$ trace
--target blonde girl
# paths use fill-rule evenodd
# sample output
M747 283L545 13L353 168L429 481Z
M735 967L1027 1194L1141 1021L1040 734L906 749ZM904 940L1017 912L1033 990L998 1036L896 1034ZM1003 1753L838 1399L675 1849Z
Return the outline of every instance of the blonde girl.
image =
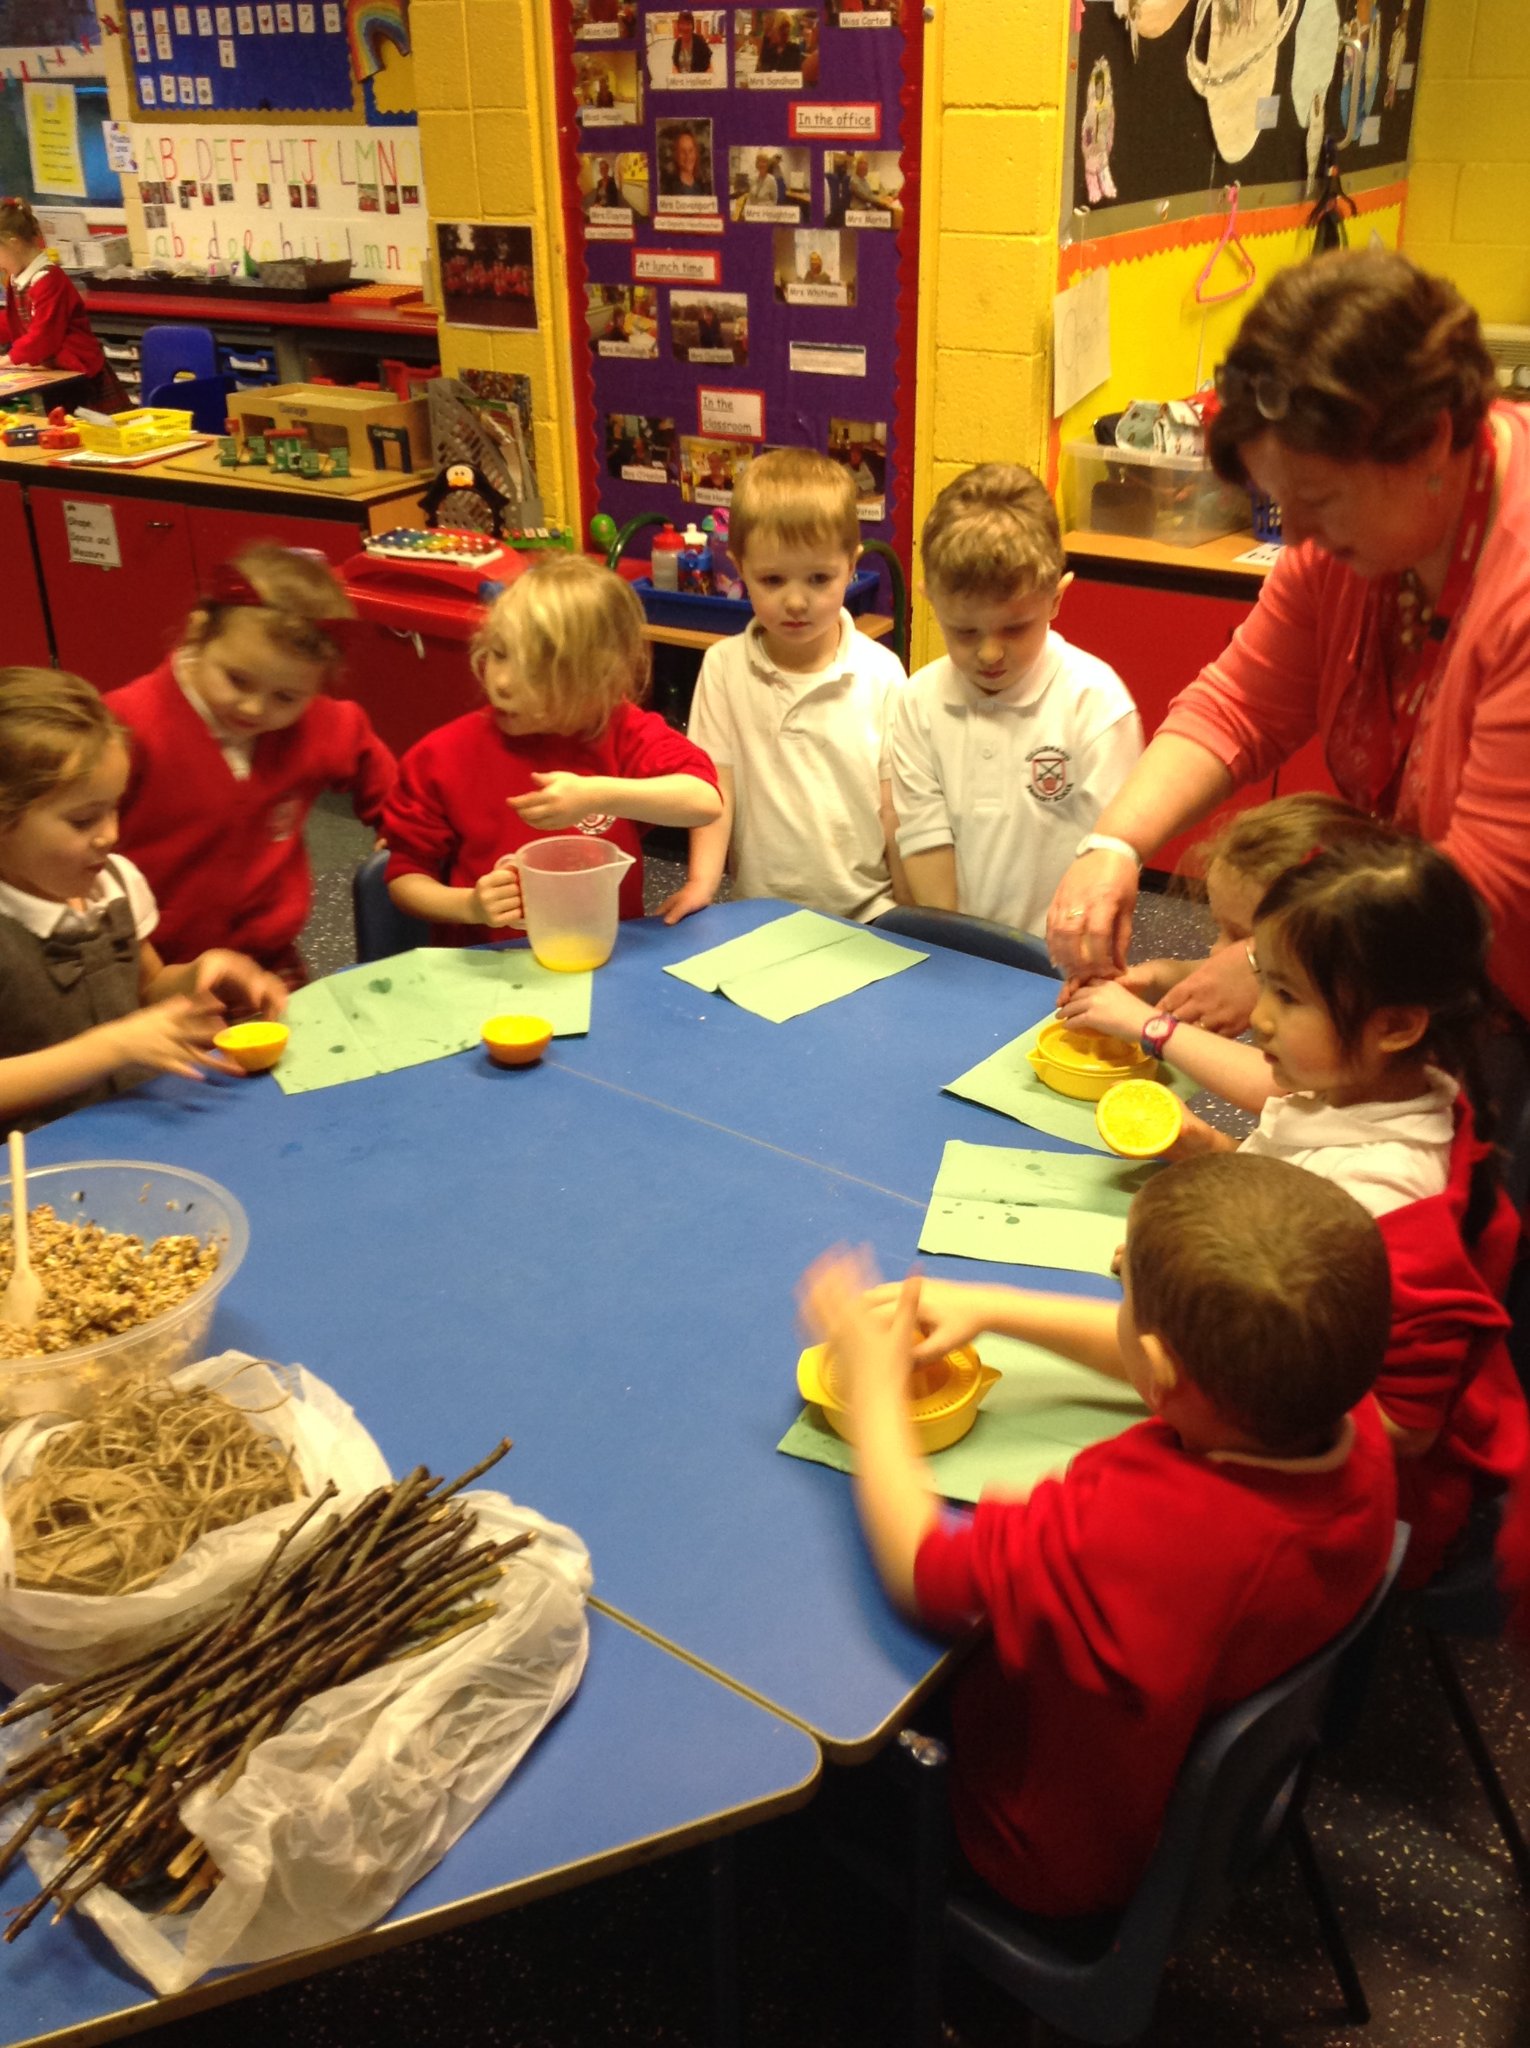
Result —
M219 944L238 947L295 987L308 977L296 945L313 897L303 826L314 803L326 790L348 793L361 820L376 827L397 766L358 703L326 694L339 674L351 605L328 563L316 554L255 542L219 568L181 631L179 644L159 667L109 697L107 706L132 736L132 769L122 811L122 846L143 869L160 905L160 944L179 958Z
M168 967L150 940L158 919L154 896L134 863L116 854L118 806L129 773L126 739L90 684L75 676L33 668L0 668L0 1122L36 1121L118 1091L146 1069L195 1077L206 1069L233 1070L211 1047L228 1005L275 1015L286 1001L282 984L234 951L212 949L186 965Z
M70 402L106 412L124 411L130 403L93 332L79 292L59 266L31 206L19 197L0 199L0 277L4 284L4 305L0 312L0 367L43 368L72 372L80 380L68 392Z
M390 894L401 909L434 923L443 942L459 944L500 937L523 921L518 877L500 859L536 838L563 832L603 837L635 858L622 883L621 916L634 918L643 912L641 847L647 825L701 826L722 814L716 772L706 754L640 704L650 673L642 610L631 588L612 572L581 557L557 553L538 560L495 602L474 642L472 658L487 700L482 708L436 729L406 754L384 818Z

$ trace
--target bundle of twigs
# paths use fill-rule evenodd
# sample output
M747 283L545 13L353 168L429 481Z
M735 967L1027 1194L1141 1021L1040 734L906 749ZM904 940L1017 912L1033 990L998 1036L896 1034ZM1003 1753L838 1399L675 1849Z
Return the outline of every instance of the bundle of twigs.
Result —
M505 1543L472 1542L476 1516L455 1498L511 1448L507 1439L480 1463L447 1485L421 1467L329 1523L296 1558L285 1557L294 1539L337 1490L328 1485L280 1536L259 1575L221 1617L146 1655L92 1677L31 1692L0 1716L0 1727L46 1710L50 1719L42 1738L0 1775L0 1806L26 1800L29 1808L0 1852L1 1876L40 1826L63 1833L68 1853L38 1895L12 1914L4 1938L10 1942L53 1901L55 1923L97 1884L129 1889L173 1882L181 1887L164 1910L181 1912L216 1884L218 1873L203 1845L179 1819L179 1804L196 1788L214 1782L219 1795L235 1783L254 1749L309 1698L389 1661L419 1654L488 1619L497 1605L489 1594L508 1557L532 1540L531 1530Z
M43 1444L27 1477L7 1486L4 1506L11 1528L17 1584L54 1592L116 1597L156 1581L201 1537L293 1500L303 1488L290 1450L226 1397L201 1386L178 1390L160 1375L135 1375L99 1398L87 1419L57 1431Z

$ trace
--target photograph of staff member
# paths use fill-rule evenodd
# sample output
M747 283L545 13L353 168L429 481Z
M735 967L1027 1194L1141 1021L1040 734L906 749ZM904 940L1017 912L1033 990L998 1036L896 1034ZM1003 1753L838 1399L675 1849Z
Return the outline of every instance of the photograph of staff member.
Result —
M827 153L825 159L824 226L901 230L903 215L901 200L903 177L899 155L894 151Z
M738 85L777 88L797 88L817 84L819 60L819 16L816 9L759 8L740 11L734 60Z
M824 0L830 26L842 26L848 17L851 27L893 26L893 12L890 6L880 4L880 0Z
M664 200L715 202L711 120L660 120L655 124L659 180L659 212L666 211ZM688 205L667 210L706 211L713 208Z
M645 27L648 79L655 90L720 89L727 86L725 9L659 11L645 16Z
M575 41L620 40L630 38L635 31L637 10L635 0L571 0L571 11Z
M801 222L810 204L810 157L807 149L760 145L729 148L729 174L730 209L734 220L749 220Z
M776 299L790 304L852 306L856 303L857 263L855 233L824 229L800 229L778 228L774 234L773 258Z
M676 289L670 292L670 323L673 355L683 361L746 363L748 356L747 294Z
M573 61L576 116L585 127L630 125L640 118L640 87L635 53L626 51L604 51L598 54L576 51Z
M652 287L604 284L586 284L588 334L591 347L603 357L643 358L657 355L657 297Z
M606 422L606 466L610 477L631 482L678 483L680 475L678 439L674 419L626 414L608 414Z
M830 418L827 449L830 458L844 465L855 488L859 518L863 521L876 521L885 517L885 492L887 436L887 423Z
M758 450L751 443L695 437L681 437L680 486L684 501L705 504L723 504L729 502L738 478Z
M582 207L587 219L615 213L629 221L635 216L646 218L650 210L650 195L647 157L642 152L625 152L606 155L584 154L579 155L578 186Z

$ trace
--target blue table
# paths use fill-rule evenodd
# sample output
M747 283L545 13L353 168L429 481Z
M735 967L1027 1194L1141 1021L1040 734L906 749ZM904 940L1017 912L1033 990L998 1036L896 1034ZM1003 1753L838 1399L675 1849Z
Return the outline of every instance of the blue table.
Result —
M806 1802L818 1777L819 1755L810 1737L605 1615L593 1612L589 1661L582 1684L485 1813L383 1923L352 1940L215 1978L179 1996L157 2001L91 1924L79 1915L54 1928L44 1918L0 1954L5 2013L0 2032L8 2046L61 2036L77 2045L153 2025L487 1915L676 1849L711 1840ZM24 1866L0 1882L0 1912L21 1904L35 1889Z
M501 1432L517 1443L499 1478L510 1493L579 1531L592 1551L597 1595L616 1612L811 1730L831 1754L850 1760L876 1748L938 1675L946 1649L893 1613L865 1556L844 1477L776 1454L774 1446L797 1412L794 1283L810 1260L835 1240L867 1241L890 1273L910 1261L945 1137L1045 1143L1002 1117L940 1093L941 1084L1044 1013L1056 984L937 948L914 969L785 1025L772 1025L660 973L659 967L779 913L779 905L721 905L678 928L629 925L597 982L589 1039L558 1041L540 1068L501 1072L476 1053L310 1095L285 1099L268 1079L199 1087L172 1081L43 1129L31 1144L37 1161L133 1157L195 1166L235 1189L251 1215L252 1248L218 1315L216 1341L310 1366L353 1400L395 1468L463 1469ZM1015 1279L1024 1271L931 1260L932 1270Z

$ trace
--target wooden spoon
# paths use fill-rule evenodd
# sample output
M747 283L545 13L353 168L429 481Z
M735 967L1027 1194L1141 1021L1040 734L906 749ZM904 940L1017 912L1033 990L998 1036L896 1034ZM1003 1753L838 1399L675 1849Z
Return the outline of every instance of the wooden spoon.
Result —
M31 1263L26 1188L26 1168L24 1138L21 1132L12 1130L8 1144L11 1185L13 1240L13 1272L0 1307L0 1320L19 1327L31 1327L46 1292Z

